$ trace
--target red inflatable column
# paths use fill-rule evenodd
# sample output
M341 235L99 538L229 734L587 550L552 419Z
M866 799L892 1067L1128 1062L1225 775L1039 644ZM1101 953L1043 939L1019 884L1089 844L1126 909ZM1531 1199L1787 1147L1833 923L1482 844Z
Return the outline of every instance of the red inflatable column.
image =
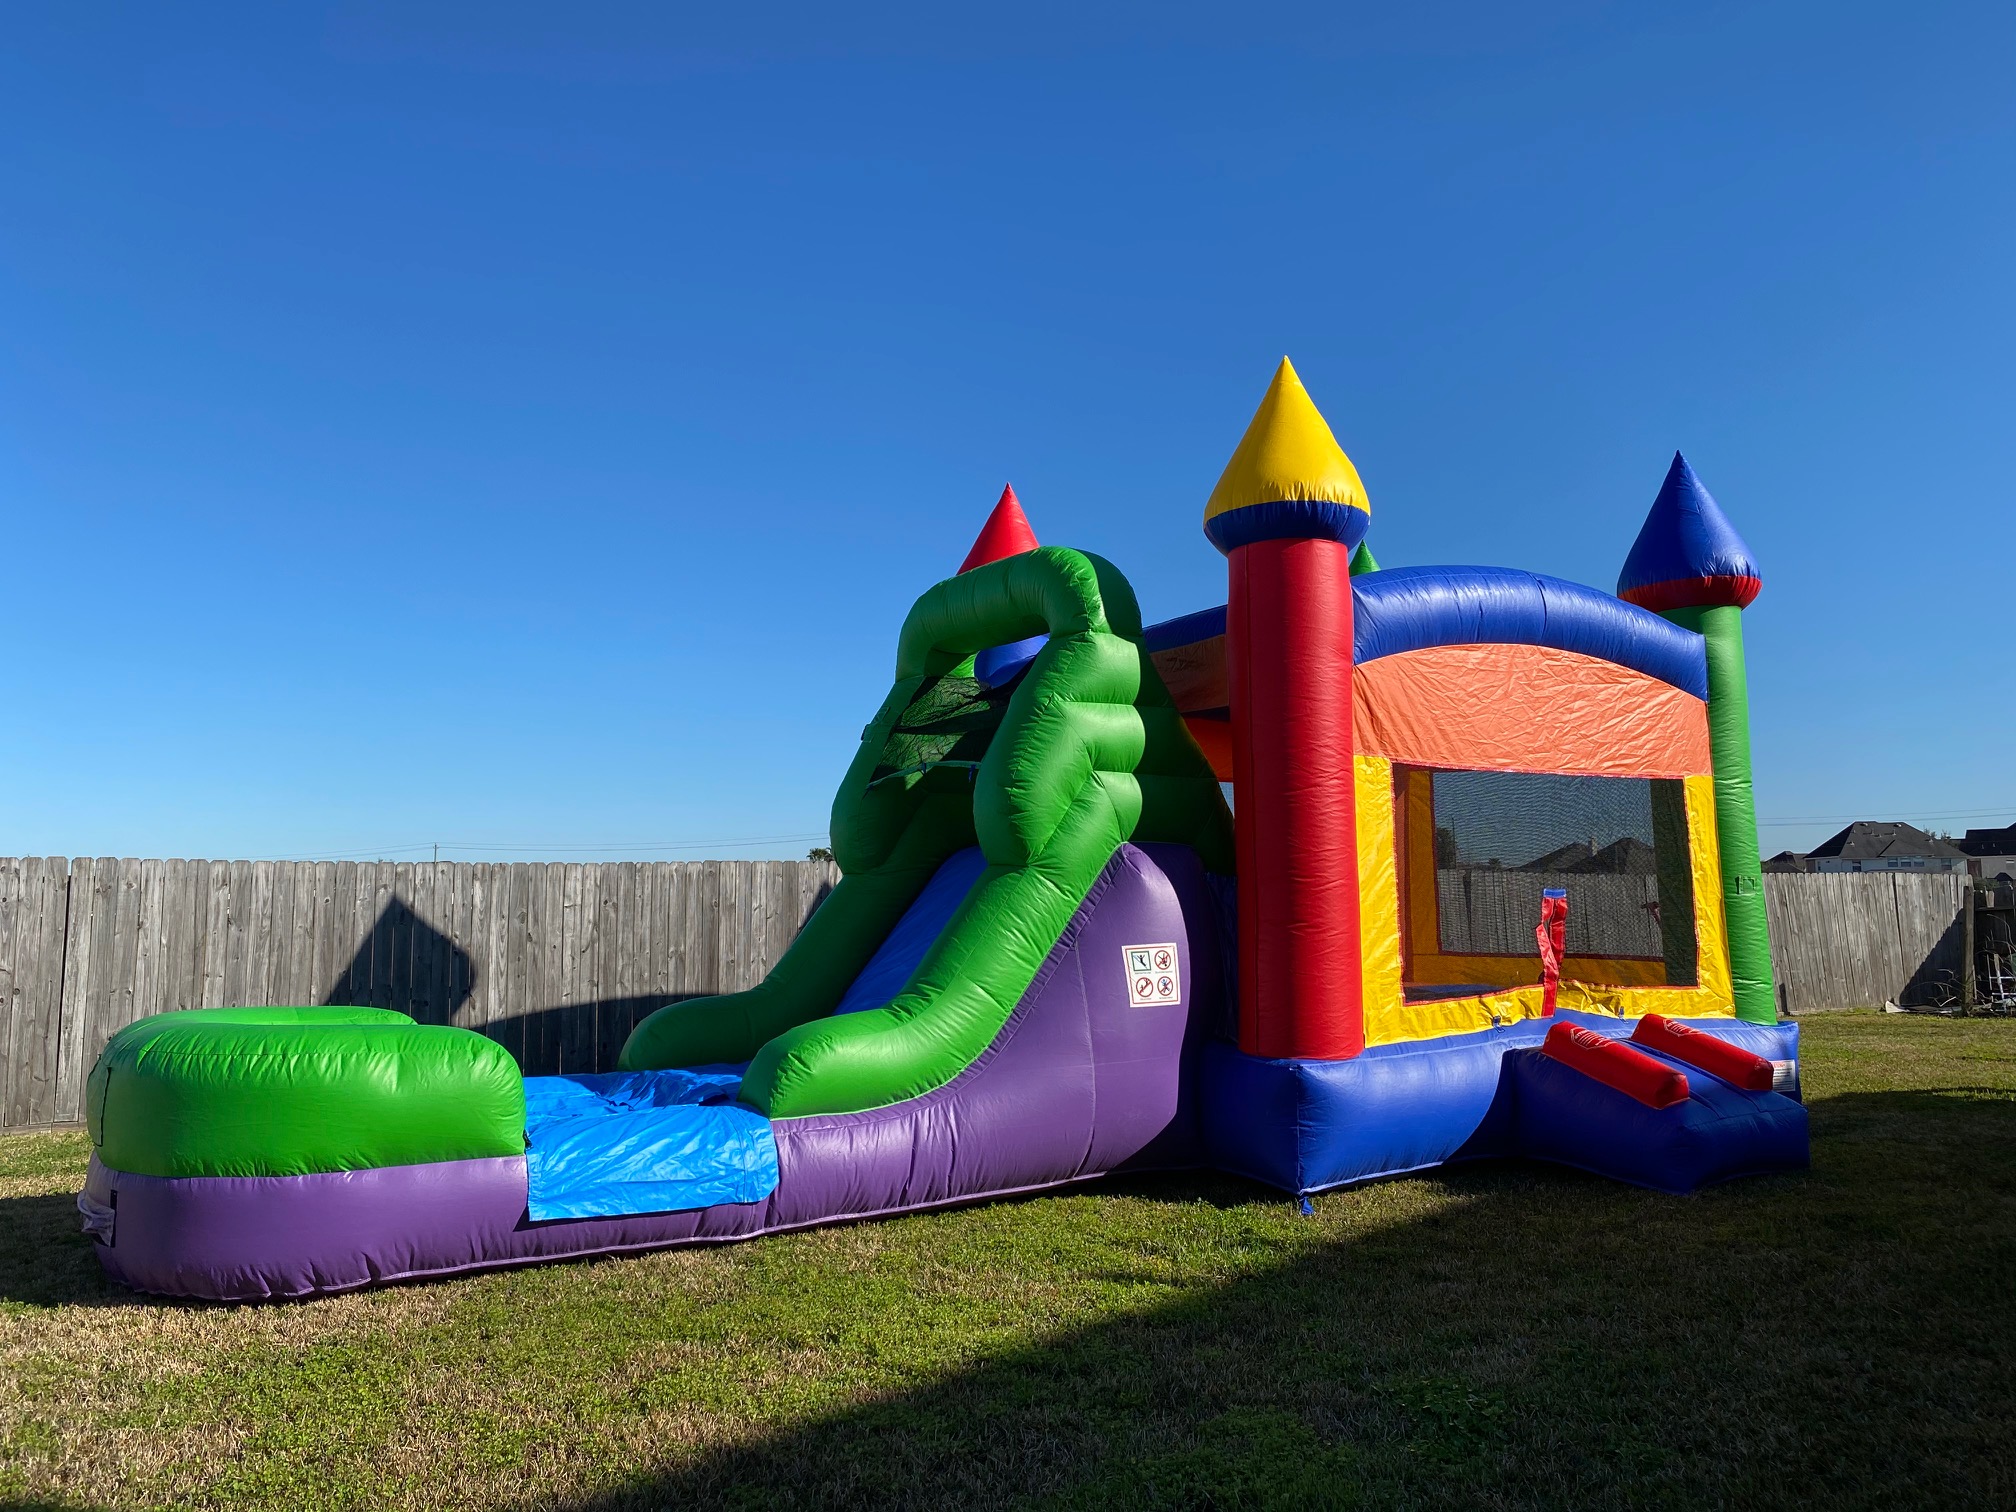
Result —
M1343 1058L1363 1049L1352 708L1352 616L1348 546L1325 539L1273 539L1238 548L1231 554L1227 649L1235 761L1240 963L1240 1046L1248 1054L1273 1058Z
M1352 1057L1364 1048L1355 809L1351 557L1370 516L1358 476L1285 359L1206 509L1205 530L1229 559L1227 649L1235 766L1240 972L1239 1040L1242 1051L1260 1057L1330 1059Z

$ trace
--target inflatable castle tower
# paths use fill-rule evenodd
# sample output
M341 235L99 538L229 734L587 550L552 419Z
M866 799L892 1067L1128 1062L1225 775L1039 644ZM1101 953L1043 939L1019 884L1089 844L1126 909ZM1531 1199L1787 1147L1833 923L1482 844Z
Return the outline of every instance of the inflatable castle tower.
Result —
M1575 1055L1571 1032L1625 1080L1657 1081L1651 1058L1615 1042L1630 1020L1696 1021L1794 1076L1796 1044L1776 1020L1751 786L1740 615L1761 585L1749 550L1683 459L1677 456L1623 570L1617 597L1537 574L1485 568L1379 569L1364 541L1372 512L1362 480L1285 357L1204 508L1204 532L1228 561L1228 599L1221 624L1196 615L1145 632L1202 746L1234 789L1237 858L1237 1043L1206 1048L1206 1128L1220 1163L1298 1192L1478 1155L1522 1152L1608 1170L1603 1147L1630 1148L1636 1136L1599 1124L1564 1142L1567 1119L1543 1103L1584 1089L1540 1067L1521 1104L1507 1049L1528 1043ZM1632 946L1600 916L1625 878L1534 878L1575 883L1537 892L1525 949L1466 937L1445 918L1452 889L1505 893L1512 874L1450 864L1461 824L1444 820L1443 797L1495 789L1545 832L1546 806L1644 801L1648 833L1585 846L1562 867L1599 874L1604 854L1657 858L1656 946ZM1195 693L1197 666L1222 660L1223 709ZM1657 1185L1660 1156L1622 1174Z
M1765 910L1751 771L1747 686L1741 613L1761 592L1761 577L1750 551L1682 455L1676 452L1659 494L1619 576L1618 595L1703 636L1708 684L1708 721L1715 778L1715 814L1736 1017L1750 1022L1771 1024L1777 1017L1774 976Z
M1240 1044L1245 1053L1262 1057L1330 1059L1353 1056L1363 1049L1353 718L1353 603L1351 559L1369 526L1369 504L1357 473L1286 358L1204 508L1204 530L1229 561L1225 653L1230 701L1238 865Z

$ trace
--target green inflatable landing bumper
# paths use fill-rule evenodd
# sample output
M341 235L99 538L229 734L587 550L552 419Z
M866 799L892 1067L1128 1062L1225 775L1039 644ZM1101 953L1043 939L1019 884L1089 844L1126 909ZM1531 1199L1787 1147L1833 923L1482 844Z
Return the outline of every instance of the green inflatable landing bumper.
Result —
M524 1095L521 1074L502 1045L466 1029L421 1025L391 1010L341 1007L274 1007L185 1011L148 1017L121 1029L107 1044L88 1079L86 1123L101 1163L116 1170L151 1176L285 1176L522 1154L524 1147Z

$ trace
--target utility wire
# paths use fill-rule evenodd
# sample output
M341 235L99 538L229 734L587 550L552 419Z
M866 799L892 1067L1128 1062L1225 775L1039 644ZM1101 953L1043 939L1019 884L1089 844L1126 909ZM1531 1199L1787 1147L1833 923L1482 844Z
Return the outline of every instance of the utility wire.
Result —
M1946 819L1998 817L2012 813L2010 805L2001 808L1964 811L1917 811L1889 809L1884 812L1906 819ZM1762 818L1758 821L1761 826L1776 827L1808 823L1844 823L1857 822L1867 818L1865 813L1818 816L1802 816L1771 818Z
M322 851L275 858L292 861L363 859L386 859L405 853L435 850L444 853L457 851L490 854L524 854L637 853L739 848L789 843L822 842L828 837L824 831L767 836L693 840L565 844L502 844L490 842L421 842L343 851Z

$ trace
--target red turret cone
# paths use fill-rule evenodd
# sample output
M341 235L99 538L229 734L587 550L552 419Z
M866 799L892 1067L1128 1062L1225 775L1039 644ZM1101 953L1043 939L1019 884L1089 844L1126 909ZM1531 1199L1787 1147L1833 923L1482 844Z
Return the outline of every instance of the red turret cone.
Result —
M989 563L1036 549L1039 544L1011 485L1007 485L959 570L963 573Z

